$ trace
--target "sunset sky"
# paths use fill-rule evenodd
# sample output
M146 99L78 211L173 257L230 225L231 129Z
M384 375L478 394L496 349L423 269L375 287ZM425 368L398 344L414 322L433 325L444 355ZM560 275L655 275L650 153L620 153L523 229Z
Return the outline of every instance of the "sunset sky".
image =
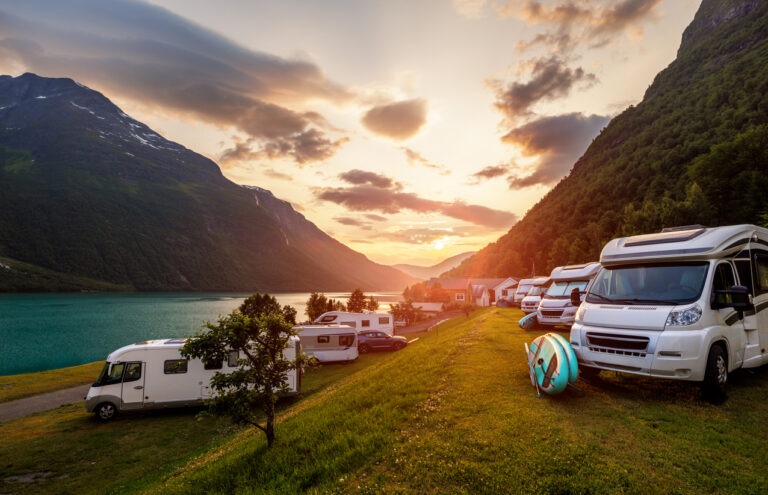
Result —
M218 162L226 176L238 184L261 186L286 200L324 231L377 262L431 265L458 253L479 249L501 236L563 176L611 118L640 100L656 74L674 60L684 28L690 23L701 0L555 0L549 1L449 0L155 0L151 2L96 0L0 0L0 74L16 76L28 71L47 77L69 77L104 94L130 115L167 137Z

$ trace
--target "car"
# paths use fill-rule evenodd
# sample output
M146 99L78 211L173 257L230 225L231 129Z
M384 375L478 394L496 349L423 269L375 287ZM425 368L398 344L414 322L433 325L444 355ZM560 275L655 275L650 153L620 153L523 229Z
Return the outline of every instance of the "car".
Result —
M407 338L400 336L392 336L384 332L371 330L367 331L359 332L358 337L358 349L360 353L364 353L377 350L387 350L396 351L405 347L408 343Z

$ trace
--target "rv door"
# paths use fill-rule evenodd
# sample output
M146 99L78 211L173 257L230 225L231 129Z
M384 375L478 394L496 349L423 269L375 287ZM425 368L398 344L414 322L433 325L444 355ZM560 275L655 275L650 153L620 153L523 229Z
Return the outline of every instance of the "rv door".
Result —
M125 370L123 374L123 378L121 395L123 404L121 408L129 409L140 408L143 406L145 390L144 392L145 378L144 362L127 362L125 365Z

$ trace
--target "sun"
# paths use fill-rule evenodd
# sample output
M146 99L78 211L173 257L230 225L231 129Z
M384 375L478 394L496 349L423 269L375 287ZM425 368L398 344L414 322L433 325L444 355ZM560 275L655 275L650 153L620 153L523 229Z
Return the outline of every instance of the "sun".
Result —
M445 238L441 238L433 241L432 244L433 249L439 251L445 248L446 243Z

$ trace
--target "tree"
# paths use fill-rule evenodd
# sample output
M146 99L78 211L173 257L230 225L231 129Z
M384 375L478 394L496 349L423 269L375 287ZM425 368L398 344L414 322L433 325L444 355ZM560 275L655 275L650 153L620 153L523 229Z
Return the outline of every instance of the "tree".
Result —
M322 314L328 311L328 300L324 294L312 292L308 300L307 300L305 313L310 321L313 321Z
M350 296L347 303L347 308L349 312L354 312L358 313L363 312L366 306L366 301L364 293L358 288L353 291Z
M371 311L377 311L379 308L379 303L371 294L367 300L366 302L365 309Z
M282 315L287 322L295 325L297 312L296 309L288 305L281 307L276 298L268 294L255 293L245 299L243 303L240 305L239 310L242 314L253 318L265 315L276 314Z
M420 320L422 316L421 308L415 308L410 300L404 302L391 305L390 312L393 316L393 320L398 321L404 321L406 326L408 326L415 322Z
M207 330L189 339L181 349L181 354L187 358L200 358L205 362L220 362L227 359L231 351L238 351L239 356L237 369L229 374L217 372L210 382L215 395L207 402L213 412L230 416L235 423L255 426L266 434L268 448L272 446L275 438L274 427L278 394L288 390L287 373L303 365L303 357L299 356L293 361L286 359L283 354L295 332L292 324L286 321L281 314L265 314L255 317L247 316L235 309L230 315L218 318L218 324L206 323ZM260 411L264 416L263 425Z

